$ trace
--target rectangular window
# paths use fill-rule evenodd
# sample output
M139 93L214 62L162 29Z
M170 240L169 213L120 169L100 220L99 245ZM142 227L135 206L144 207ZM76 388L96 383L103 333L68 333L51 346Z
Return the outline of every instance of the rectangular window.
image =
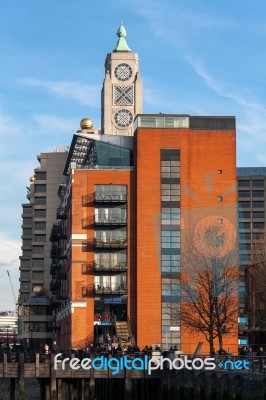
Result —
M45 218L46 216L46 210L35 210L35 217L38 218Z
M32 259L32 264L33 268L35 267L40 268L44 268L44 259L40 258L41 259L35 258L37 259Z
M46 228L46 223L44 222L35 222L35 230L45 230Z
M23 235L31 236L32 234L32 229L27 228L23 228Z
M263 222L253 222L253 229L264 229L265 227L265 223Z
M253 232L253 240L257 240L260 241L264 240L264 236L265 236L263 232Z
M242 209L246 208L250 208L250 202L248 201L240 201L239 204L239 208Z
M239 239L244 241L245 240L251 240L251 233L247 232L243 232L245 233L239 233Z
M43 254L44 252L44 246L33 246L32 251L33 254Z
M238 196L241 197L250 197L250 191L246 191L240 190L238 192Z
M264 201L252 201L252 207L255 208L264 208Z
M45 193L46 191L46 185L39 184L35 184L34 186L35 190L35 193Z
M239 229L250 229L251 227L251 223L249 222L239 222Z
M239 250L251 250L251 243L240 243L239 246Z
M46 197L35 197L35 205L46 205Z
M250 186L250 180L238 180L238 187L246 187Z
M264 218L265 216L265 215L264 211L253 211L253 218Z
M259 179L257 180L252 180L252 186L255 187L264 187L264 180Z
M46 172L44 171L42 172L36 172L35 175L36 180L46 180Z
M45 242L46 240L46 235L35 235L34 237L34 241L39 242Z
M239 212L239 215L238 213L240 220L242 218L243 219L247 218L251 218L251 213L249 212L245 212L241 211L243 212Z
M252 192L252 196L255 197L264 197L264 191L262 190L255 190L253 191Z

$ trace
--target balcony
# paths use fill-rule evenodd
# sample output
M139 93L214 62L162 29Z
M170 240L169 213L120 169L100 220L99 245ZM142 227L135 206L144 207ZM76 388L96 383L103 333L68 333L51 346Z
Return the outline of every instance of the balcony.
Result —
M104 260L99 260L98 262L94 261L94 271L99 272L107 272L105 271L114 272L119 272L126 271L127 269L127 263L125 262L115 262L112 260L108 261Z
M127 219L124 217L119 216L121 215L111 215L107 216L94 216L82 219L82 227L84 228L88 227L92 225L101 226L101 225L106 226L126 226L127 224Z
M115 192L95 192L94 195L94 201L97 203L126 203L127 201L127 193Z
M58 241L62 239L66 239L67 237L66 232L61 225L57 224L53 224L53 225L50 236L50 240L51 242Z
M67 212L65 207L63 207L59 206L57 209L57 219L67 219Z
M62 248L58 246L54 245L51 248L50 253L50 257L53 259L66 259L67 257L65 256Z
M50 283L50 290L53 292L57 292L61 287L61 280L59 279L52 279Z
M50 274L52 275L56 275L59 270L60 272L61 267L59 263L53 262L52 263L50 267Z
M94 287L94 293L98 295L108 295L113 294L117 295L122 294L127 294L127 286L124 284L112 284L109 286L102 286L99 284L95 284Z
M126 248L127 246L127 239L123 238L124 239L110 238L112 239L99 238L101 239L95 238L94 241L94 247L97 248Z

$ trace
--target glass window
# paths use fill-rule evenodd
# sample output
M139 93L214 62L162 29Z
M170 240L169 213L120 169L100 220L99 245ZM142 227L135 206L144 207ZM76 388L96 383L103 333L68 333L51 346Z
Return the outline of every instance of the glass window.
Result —
M244 208L250 208L250 202L248 201L240 201L239 204L239 208L243 209Z
M46 223L44 222L35 222L35 230L45 230L46 228Z
M35 235L34 237L34 241L39 242L45 242L46 240L46 235Z
M239 218L244 218L242 219L246 218L250 218L251 217L251 213L249 212L245 212L241 211L243 212L239 212Z
M23 228L23 235L26 235L31 236L32 234L32 229L27 228Z
M35 217L40 218L45 218L46 216L46 210L35 210Z
M243 233L239 233L239 239L242 240L251 240L251 233L249 232L245 232Z
M41 259L35 258L37 259L32 259L32 265L33 267L44 268L44 259L40 258Z
M250 229L251 225L251 223L249 222L239 222L239 229Z
M46 185L38 184L36 184L34 185L35 189L35 193L41 193L46 192Z
M264 180L260 179L256 180L252 180L252 186L255 187L264 187Z
M238 187L243 187L250 186L250 180L238 180Z
M44 252L44 246L33 246L32 252L34 253L32 254L43 254Z
M46 172L44 171L42 172L36 172L35 175L36 180L46 180Z
M240 190L239 192L238 190L238 196L241 197L250 197L250 191L244 191Z
M264 197L264 191L262 190L255 190L253 191L252 192L252 196L255 197Z
M239 246L239 250L251 250L251 243L240 243Z
M264 233L262 232L253 232L253 240L264 240Z
M35 197L35 205L46 205L46 197Z
M264 211L253 211L253 218L264 218L265 216Z
M253 229L264 229L265 225L265 223L263 222L253 222Z
M255 208L264 208L264 201L252 201L252 207Z

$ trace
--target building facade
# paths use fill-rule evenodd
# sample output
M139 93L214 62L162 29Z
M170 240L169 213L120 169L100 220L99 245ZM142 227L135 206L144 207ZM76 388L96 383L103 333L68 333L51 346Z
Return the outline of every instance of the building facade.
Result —
M258 286L254 285L254 276L261 281L261 267L258 261L258 251L258 245L261 243L265 248L265 218L266 196L266 168L259 167L247 168L237 168L238 182L238 219L239 241L239 273L240 277L239 288L239 338L240 344L246 344L263 343L263 337L266 326L262 323L261 319L256 318L256 314L260 307L261 300L255 301L256 292L258 296ZM256 269L259 273L256 277ZM253 272L248 275L248 271Z
M110 337L125 344L136 342L140 347L155 344L165 347L177 345L186 353L194 352L199 342L203 342L202 351L207 352L209 348L202 333L189 331L182 324L180 315L185 301L182 297L182 277L200 272L192 271L186 261L186 255L195 245L198 252L208 260L213 258L213 244L199 242L199 231L204 236L211 229L222 229L222 243L223 253L219 258L224 259L226 254L233 254L225 267L236 267L237 211L235 148L235 120L231 117L196 117L185 115L143 115L136 116L134 137L103 135L79 131L74 135L64 171L69 177L66 193L62 201L62 208L66 216L65 225L69 233L63 249L65 257L60 266L65 278L55 290L67 300L57 309L58 345L63 348L87 348L91 343L104 344ZM224 340L224 345L237 351L237 307L234 316L234 328ZM237 292L233 298L237 305Z
M219 298L215 281L218 272L236 268L237 217L235 117L194 116L178 114L142 114L142 85L138 63L138 55L130 50L125 39L125 29L120 25L117 44L113 52L107 55L102 93L102 130L94 128L91 119L85 118L81 121L80 128L73 136L68 154L63 152L56 178L60 190L53 188L53 208L48 208L53 216L45 226L45 232L35 230L42 221L36 220L36 201L41 182L34 177L29 192L30 203L22 206L29 221L22 229L31 229L34 222L34 231L23 232L23 240L28 239L29 253L23 254L21 268L21 319L24 324L24 338L35 337L37 322L31 316L42 301L45 308L46 338L56 338L60 349L87 348L93 343L100 344L114 342L123 346L137 343L141 349L146 345L178 346L186 353L193 353L201 343L203 352L209 352L209 345L200 329L189 329L183 322L191 300L185 290L193 282L196 299L202 294L198 284L202 277L205 265L212 263L212 282L211 297ZM238 295L232 291L230 300L234 307L230 329L223 325L224 345L237 352ZM43 309L38 308L38 321L44 322ZM36 233L43 235L44 242L36 243ZM51 179L46 174L47 186ZM60 174L62 165L64 181ZM49 325L54 316L54 326ZM218 346L217 338L213 345ZM220 315L225 314L222 307Z
M54 152L48 153L41 153L37 158L39 162L39 166L34 170L34 174L30 179L30 184L27 195L28 202L22 205L22 254L20 257L20 270L19 307L19 337L26 343L32 342L33 346L40 347L53 338L53 315L52 315L53 303L57 300L51 296L50 285L51 278L50 274L51 254L50 232L56 217L56 211L60 201L57 193L59 184L64 183L63 168L66 160L67 152L67 148L57 148Z

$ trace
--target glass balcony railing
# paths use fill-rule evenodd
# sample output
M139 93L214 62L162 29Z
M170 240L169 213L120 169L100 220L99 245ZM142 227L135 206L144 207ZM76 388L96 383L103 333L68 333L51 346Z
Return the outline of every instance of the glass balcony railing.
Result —
M102 238L95 238L94 240L94 244L95 248L126 248L127 246L127 239L125 238L108 238L110 239Z
M115 192L105 192L101 191L103 192L95 192L94 195L94 201L97 202L110 202L123 203L127 202L127 193Z

